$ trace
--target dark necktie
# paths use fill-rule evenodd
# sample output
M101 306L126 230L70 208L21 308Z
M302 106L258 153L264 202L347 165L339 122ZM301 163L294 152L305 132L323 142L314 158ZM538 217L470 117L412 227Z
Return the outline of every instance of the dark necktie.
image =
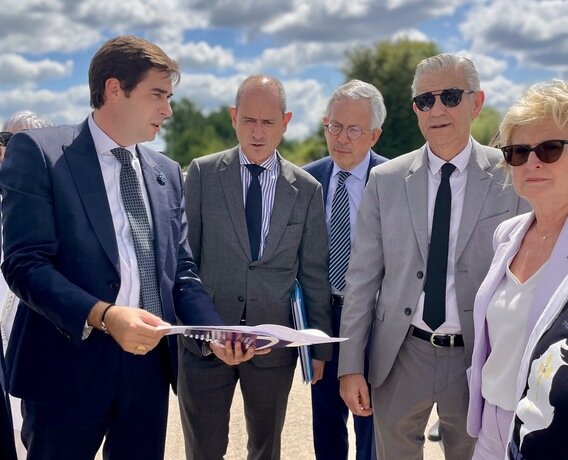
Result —
M345 274L348 268L350 253L350 223L349 200L345 184L346 179L352 174L342 170L338 174L337 186L332 201L330 225L330 245L329 268L329 280L331 285L340 292L345 288Z
M434 331L445 321L446 295L446 284L451 206L452 199L449 179L456 167L450 163L445 163L441 169L441 181L436 196L427 265L426 279L424 287L425 292L423 318L424 322Z
M132 153L125 148L115 148L110 151L121 162L120 181L120 189L123 202L127 215L131 230L140 279L140 306L152 314L162 317L162 313L156 268L152 234L146 207L143 198L141 186L132 164Z
M258 176L266 169L264 167L254 164L245 164L251 175L251 181L247 193L245 206L245 210L252 260L258 260L260 248L262 221L262 192Z

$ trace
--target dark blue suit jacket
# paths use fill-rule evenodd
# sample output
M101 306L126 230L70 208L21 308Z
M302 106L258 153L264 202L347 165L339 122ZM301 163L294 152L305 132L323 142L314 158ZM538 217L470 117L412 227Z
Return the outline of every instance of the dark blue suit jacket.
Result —
M304 169L308 172L321 183L323 191L324 205L327 201L327 197L329 187L329 183L333 169L333 159L329 156L315 161L305 166ZM387 158L379 155L373 151L371 151L370 163L368 168L366 181L368 180L371 169L376 166L388 160Z
M119 258L114 228L101 170L87 121L81 124L20 132L12 138L0 174L3 198L2 202L5 258L1 268L9 286L22 301L17 312L7 352L9 393L24 399L53 403L61 399L80 398L86 382L105 380L105 362L115 356L117 344L111 337L95 329L85 341L82 335L88 312L98 300L114 302L120 287ZM173 324L223 324L197 275L188 244L182 175L179 165L161 154L139 144L138 150L153 219L156 260L164 319ZM168 336L174 391L177 372L176 339Z
M0 459L5 460L16 460L17 457L15 447L13 426L9 403L5 389L5 374L4 353L2 341L0 339Z

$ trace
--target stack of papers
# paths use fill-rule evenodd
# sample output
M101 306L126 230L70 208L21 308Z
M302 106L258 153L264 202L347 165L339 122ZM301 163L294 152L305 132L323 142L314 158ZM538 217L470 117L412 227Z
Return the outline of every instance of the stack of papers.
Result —
M158 329L163 330L167 330L166 335L175 334L181 334L193 338L206 341L216 341L222 343L228 340L235 341L240 341L246 346L254 345L257 350L273 348L294 347L300 347L310 345L337 342L343 341L348 339L331 337L321 331L316 329L295 330L282 325L268 324L253 326L159 326Z

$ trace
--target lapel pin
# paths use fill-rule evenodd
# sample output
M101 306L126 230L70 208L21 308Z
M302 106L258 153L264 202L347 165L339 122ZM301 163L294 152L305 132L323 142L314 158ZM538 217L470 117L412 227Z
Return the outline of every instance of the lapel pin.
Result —
M158 184L163 185L161 186L165 185L166 181L165 175L161 172L159 172L156 177Z

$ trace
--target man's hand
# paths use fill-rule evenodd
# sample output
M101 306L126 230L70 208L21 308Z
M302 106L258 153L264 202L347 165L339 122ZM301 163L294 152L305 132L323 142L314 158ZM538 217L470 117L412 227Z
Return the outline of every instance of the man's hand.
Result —
M253 345L249 346L245 348L239 339L235 341L227 340L224 344L212 341L209 345L212 351L217 357L228 365L238 365L253 358L255 356L265 355L271 351L270 349L266 349L257 351Z
M361 374L348 374L340 377L340 394L345 403L354 415L361 416L368 416L372 414L372 408L370 404L370 400L367 383L363 375Z
M104 320L107 327L108 332L124 351L139 355L145 355L156 347L161 339L167 331L165 330L157 331L156 326L169 324L158 317L140 308L113 305L106 311ZM89 325L100 328L101 313L106 307L97 303L91 311L88 321Z
M312 359L313 375L313 379L312 377L311 383L314 384L316 383L323 378L323 374L325 365L325 361L318 360L314 359Z

